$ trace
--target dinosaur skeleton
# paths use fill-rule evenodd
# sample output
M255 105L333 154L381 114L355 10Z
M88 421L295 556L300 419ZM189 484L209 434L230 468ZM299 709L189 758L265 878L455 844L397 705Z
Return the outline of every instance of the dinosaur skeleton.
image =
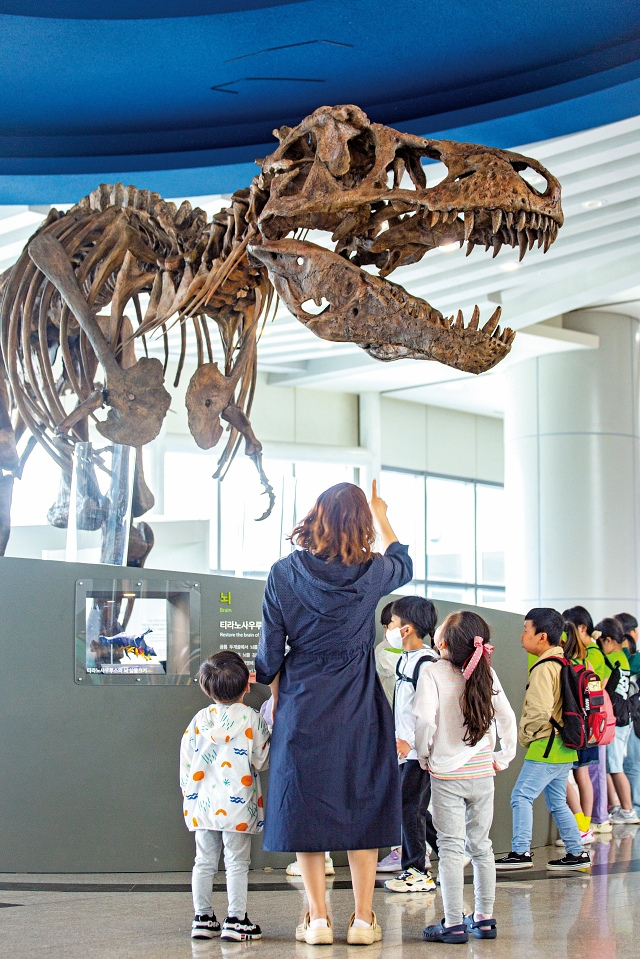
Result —
M88 440L90 418L104 439L137 449L133 515L142 516L154 503L143 478L141 449L158 435L172 398L163 385L170 354L167 330L178 323L182 340L173 387L177 387L185 364L188 327L195 337L198 364L186 392L189 427L199 448L210 449L220 441L227 423L227 438L214 478L224 478L243 438L270 502L262 518L269 516L275 497L262 467L262 450L249 422L257 375L257 344L276 294L305 326L322 339L355 343L378 360L431 359L474 374L489 370L508 354L515 333L499 329L500 306L481 328L477 306L467 327L461 313L448 317L386 277L441 245L467 242L467 254L479 243L496 255L503 245L519 248L520 258L536 243L547 251L563 222L558 181L537 161L508 151L405 134L370 121L357 106L320 107L296 127L277 130L278 148L259 164L262 172L208 223L205 213L185 201L179 209L156 194L130 187L102 185L64 214L53 208L14 266L0 278L2 350L0 373L0 554L7 544L12 485L37 440L63 470L61 489L49 521L66 526L73 444ZM145 523L132 527L129 561L142 565L153 539ZM440 160L449 170L444 180L429 188L422 160ZM330 232L333 251L304 239L309 229ZM165 362L148 356L147 337L162 335ZM540 193L520 175L528 167L546 180L546 188ZM221 346L220 367L214 357L211 328L217 328ZM25 433L32 434L19 456L16 444ZM328 304L320 314L304 309L311 300L319 307ZM142 314L140 294L148 293L148 305ZM137 359L133 343L140 343L145 355ZM95 415L106 406L106 420ZM135 312L135 327L125 310Z

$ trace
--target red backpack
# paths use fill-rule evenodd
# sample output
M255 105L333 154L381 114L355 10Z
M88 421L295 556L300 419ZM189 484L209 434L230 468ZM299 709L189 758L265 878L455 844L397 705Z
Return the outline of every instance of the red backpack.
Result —
M560 679L562 702L562 726L551 716L552 731L543 758L548 758L556 733L559 733L565 746L578 750L601 743L607 729L607 717L604 692L601 681L593 671L581 664L574 664L566 658L558 656L539 660L531 668L530 672L543 662L558 662L561 666Z

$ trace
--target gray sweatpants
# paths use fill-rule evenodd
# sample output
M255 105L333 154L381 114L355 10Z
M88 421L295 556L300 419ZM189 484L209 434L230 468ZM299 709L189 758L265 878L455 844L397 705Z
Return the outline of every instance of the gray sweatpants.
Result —
M195 832L196 854L192 875L192 892L195 915L212 914L212 893L213 881L218 868L223 843L228 903L228 916L243 919L247 910L248 874L250 864L251 834L198 829Z
M494 780L492 776L474 779L444 780L431 777L433 821L438 837L439 871L446 926L461 924L463 914L464 862L465 853L472 859L474 879L475 911L485 916L492 916L495 897L496 876L495 863L489 832L493 817L494 797Z

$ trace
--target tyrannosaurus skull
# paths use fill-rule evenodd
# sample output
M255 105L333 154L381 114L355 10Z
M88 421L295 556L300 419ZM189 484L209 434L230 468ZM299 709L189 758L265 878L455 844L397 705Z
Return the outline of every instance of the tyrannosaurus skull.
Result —
M563 222L558 181L537 161L512 152L469 144L426 139L370 122L357 106L322 107L293 129L285 127L276 132L281 145L265 160L255 188L268 197L258 216L259 232L249 245L250 256L266 268L277 291L294 315L318 336L330 340L355 342L380 360L408 357L436 360L474 374L491 368L508 353L515 334L498 328L499 310L480 328L477 308L465 329L462 314L450 318L385 278L397 267L419 261L426 252L440 246L466 241L468 254L477 243L497 254L503 245L519 248L520 258L536 243L548 250ZM449 171L442 181L429 188L422 159L441 161ZM330 232L334 251L308 242L295 234L305 229ZM546 180L546 189L541 193L520 174L528 168ZM323 299L328 303L320 315L303 308L311 301L320 306ZM364 268L378 268L378 277Z

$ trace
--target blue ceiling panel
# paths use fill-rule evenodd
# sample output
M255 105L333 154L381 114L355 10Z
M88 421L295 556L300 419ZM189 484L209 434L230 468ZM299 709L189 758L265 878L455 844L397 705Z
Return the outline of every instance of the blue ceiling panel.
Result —
M244 183L252 161L273 147L272 129L283 124L292 125L321 104L356 102L375 120L428 136L454 130L499 146L560 135L640 113L640 6L636 0L542 0L526 8L507 0L399 0L394 5L376 0L190 0L189 5L167 0L0 0L0 202L26 202L44 202L43 190L60 203L83 184L127 173L140 178L159 174L153 186L166 194L169 181L174 193L211 193L218 189L191 189L196 182L226 183L224 192Z

